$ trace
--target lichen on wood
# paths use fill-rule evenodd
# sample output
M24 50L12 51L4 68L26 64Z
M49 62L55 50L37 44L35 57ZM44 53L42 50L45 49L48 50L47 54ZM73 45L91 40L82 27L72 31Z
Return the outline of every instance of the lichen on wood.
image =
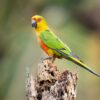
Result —
M26 94L27 100L76 100L76 92L77 78L77 74L75 73L69 72L71 71L65 70L64 72L60 72L57 68L58 67L54 64L53 64L51 60L47 59L48 60L42 60L38 65L37 77L36 75L35 79L31 73L28 73L27 77L26 88Z

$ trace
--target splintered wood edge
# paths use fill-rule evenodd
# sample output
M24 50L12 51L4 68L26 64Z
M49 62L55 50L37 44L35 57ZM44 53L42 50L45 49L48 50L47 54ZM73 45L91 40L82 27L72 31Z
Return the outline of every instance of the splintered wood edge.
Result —
M66 70L63 72L62 73L58 70L56 65L52 63L52 61L48 59L46 60L41 61L38 65L38 69L36 78L34 78L32 74L28 73L27 75L26 88L26 94L27 100L75 100L76 98L76 89L77 81L78 77L77 79L77 74L75 73L69 72L71 71Z

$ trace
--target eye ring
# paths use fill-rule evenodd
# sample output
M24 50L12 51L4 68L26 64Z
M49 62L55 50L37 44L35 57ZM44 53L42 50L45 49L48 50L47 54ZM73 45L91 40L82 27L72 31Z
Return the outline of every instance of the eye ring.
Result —
M43 19L40 18L39 17L37 21L39 22Z

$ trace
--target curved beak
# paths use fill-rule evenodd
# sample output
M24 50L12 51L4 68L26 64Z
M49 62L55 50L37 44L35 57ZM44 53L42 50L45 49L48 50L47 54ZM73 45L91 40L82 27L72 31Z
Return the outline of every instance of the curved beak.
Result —
M37 24L35 20L32 20L32 27L35 27L36 29L37 25Z

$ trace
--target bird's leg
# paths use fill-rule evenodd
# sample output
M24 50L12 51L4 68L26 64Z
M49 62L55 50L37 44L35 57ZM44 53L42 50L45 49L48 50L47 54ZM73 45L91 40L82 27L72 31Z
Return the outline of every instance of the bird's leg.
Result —
M53 59L53 56L49 56L43 59L46 60L48 59L51 60Z
M48 59L52 61L53 63L55 61L55 57L53 56L49 56L43 59L44 60L48 60Z

